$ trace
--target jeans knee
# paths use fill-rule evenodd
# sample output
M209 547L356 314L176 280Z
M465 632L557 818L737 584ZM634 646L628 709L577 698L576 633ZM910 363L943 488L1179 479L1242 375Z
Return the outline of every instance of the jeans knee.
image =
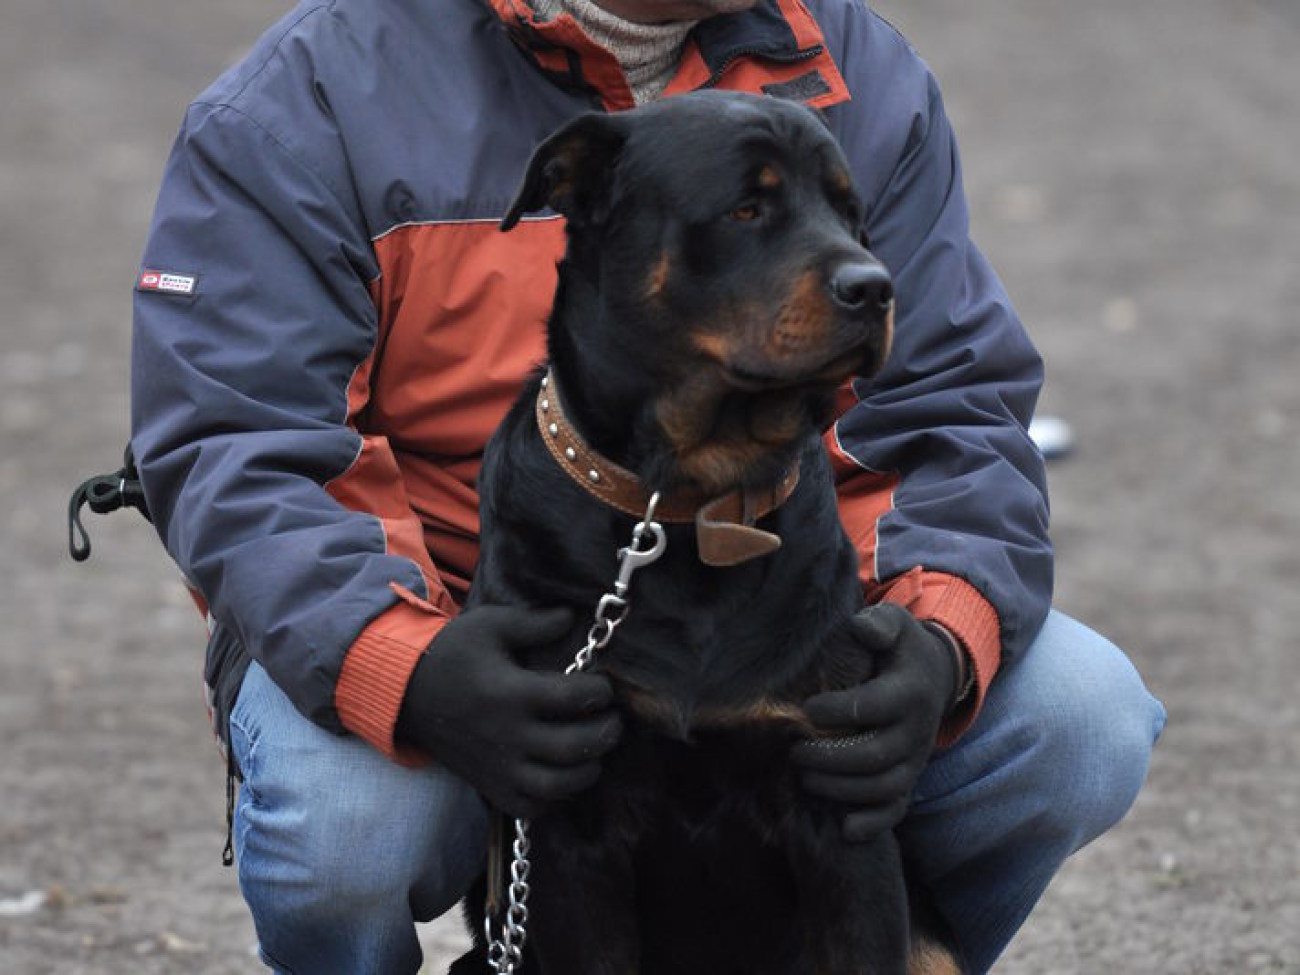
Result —
M353 970L415 971L406 959L419 957L413 922L431 919L454 907L481 868L486 825L478 800L450 819L445 806L426 805L424 817L395 816L377 796L361 803L325 804L287 822L276 823L274 813L259 821L259 811L251 808L242 813L242 850L238 859L240 886L257 930L261 952L274 969L294 973ZM350 968L343 958L371 959ZM390 959L392 963L370 968L376 958Z
M382 809L367 814L368 802L322 802L307 808L277 808L245 789L235 817L240 885L261 929L265 920L273 927L285 925L318 929L323 923L361 917L392 902L396 891L403 896L415 884L426 843L417 831L383 819Z
M1061 832L1073 837L1074 849L1085 844L1118 823L1131 808L1146 778L1153 747L1165 723L1165 708L1150 694L1129 660L1109 642L1089 632L1089 639L1070 656L1071 666L1057 666L1052 686L1027 704L1033 713L1024 716L1026 726L1033 729L1035 761L1047 781L1045 795L1052 796L1048 814Z
M480 799L465 783L444 770L400 768L355 738L334 736L302 718L259 669L251 669L231 720L232 744L245 778L236 809L234 836L240 884L260 930L328 931L332 922L350 930L368 923L400 923L432 917L454 905L479 871L486 846L486 812Z

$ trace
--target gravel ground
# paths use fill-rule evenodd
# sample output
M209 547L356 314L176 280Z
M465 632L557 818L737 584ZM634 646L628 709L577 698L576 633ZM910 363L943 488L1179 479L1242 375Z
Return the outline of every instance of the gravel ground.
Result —
M1045 0L891 0L882 6L937 70L962 142L977 237L998 268L1050 364L1044 407L1073 424L1078 451L1051 469L1061 605L1126 647L1172 715L1143 796L1123 825L1070 862L996 971L1011 975L1300 973L1300 652L1300 338L1300 58L1300 9L1293 0L1099 0L1087 4ZM146 526L127 515L93 525L97 556L84 567L69 562L62 537L65 497L81 476L114 466L126 431L130 288L165 153L185 104L277 16L281 6L258 1L0 0L0 516L6 582L0 593L0 972L22 975L231 975L256 971L252 933L231 872L221 869L223 773L207 736L199 690L202 630ZM461 935L447 923L428 929L429 972L441 972Z

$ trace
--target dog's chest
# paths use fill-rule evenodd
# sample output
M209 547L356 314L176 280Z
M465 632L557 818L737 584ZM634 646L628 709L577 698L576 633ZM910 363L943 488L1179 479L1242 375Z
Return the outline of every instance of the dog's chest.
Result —
M700 839L703 832L735 821L737 816L756 824L777 815L791 803L793 786L787 752L796 739L791 726L778 723L754 722L746 725L699 730L687 742L665 734L660 729L633 719L618 750L608 762L600 793L620 806L630 802L647 817L646 827L666 816Z
M682 737L702 725L729 726L749 723L745 716L749 711L769 717L780 704L801 700L814 676L816 653L824 638L828 620L809 612L801 595L757 578L734 586L682 586L682 575L664 571L659 580L645 579L623 626L599 658L599 669L611 676L627 709L648 723Z

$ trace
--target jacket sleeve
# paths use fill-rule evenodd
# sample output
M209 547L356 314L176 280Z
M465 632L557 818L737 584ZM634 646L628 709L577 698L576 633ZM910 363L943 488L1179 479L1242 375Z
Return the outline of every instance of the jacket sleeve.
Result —
M1026 433L1043 377L1041 361L991 267L971 241L957 149L934 77L900 36L880 20L864 12L853 63L859 66L854 102L840 109L842 140L859 173L868 208L867 231L871 249L892 272L896 294L894 349L884 370L871 380L855 380L851 402L827 438L839 473L842 519L859 548L869 599L892 599L943 625L962 643L976 666L976 701L943 731L949 742L969 725L1001 660L1015 658L1035 636L1049 609L1053 576L1045 476L1041 456Z
M351 423L364 406L378 320L370 288L379 273L357 204L323 161L308 162L233 106L193 105L169 159L136 291L132 378L132 438L148 503L165 547L218 621L232 629L302 713L329 730L356 732L386 753L396 755L392 731L413 663L454 609L422 545L420 529L385 439L362 437ZM192 283L169 291L153 287L164 272ZM357 470L366 470L365 489L357 485Z

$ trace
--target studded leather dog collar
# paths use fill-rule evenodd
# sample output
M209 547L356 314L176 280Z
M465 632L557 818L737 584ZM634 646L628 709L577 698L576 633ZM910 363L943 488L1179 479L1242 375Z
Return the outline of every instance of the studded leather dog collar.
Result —
M774 488L767 490L738 489L718 497L709 497L698 491L685 490L666 494L656 511L658 520L676 524L695 523L700 559L713 567L736 565L773 552L781 546L780 536L753 526L756 521L784 504L800 481L797 461ZM552 456L573 481L602 502L633 517L641 517L652 492L639 477L590 448L569 421L562 407L558 386L552 374L547 374L538 393L535 411L539 431Z

